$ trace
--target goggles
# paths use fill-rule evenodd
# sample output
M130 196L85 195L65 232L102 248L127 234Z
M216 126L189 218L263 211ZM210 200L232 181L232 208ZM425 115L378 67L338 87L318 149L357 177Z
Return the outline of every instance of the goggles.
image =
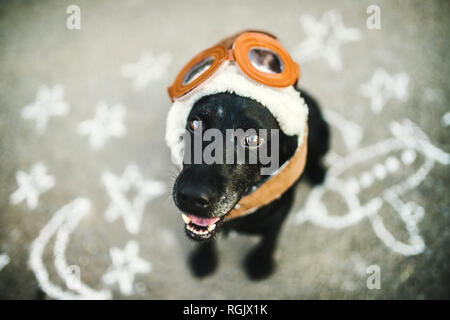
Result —
M291 57L287 51L281 44L276 37L267 33L258 31L246 31L225 39L216 45L199 53L187 63L178 75L172 85L167 90L172 101L181 98L192 91L203 83L222 67L225 63L231 61L236 62L240 69L250 78L262 84L273 87L281 88L295 85L300 77L300 67Z

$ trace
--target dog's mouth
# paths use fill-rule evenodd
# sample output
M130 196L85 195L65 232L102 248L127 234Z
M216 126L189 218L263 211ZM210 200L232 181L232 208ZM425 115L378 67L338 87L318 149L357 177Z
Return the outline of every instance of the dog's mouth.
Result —
M204 218L196 216L191 214L187 215L182 213L182 218L185 223L186 233L187 231L188 236L195 240L205 240L211 238L217 230L217 227L225 216L213 218Z

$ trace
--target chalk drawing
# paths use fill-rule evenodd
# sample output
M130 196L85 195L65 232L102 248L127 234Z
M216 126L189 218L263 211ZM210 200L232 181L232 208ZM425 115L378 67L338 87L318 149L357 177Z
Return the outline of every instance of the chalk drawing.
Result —
M130 240L123 250L114 247L110 249L110 254L112 261L112 266L108 269L107 273L103 275L103 281L110 286L116 283L119 285L120 292L126 295L129 295L134 293L133 285L136 273L146 273L150 272L152 268L150 263L144 260L138 256L139 252L139 243L133 240Z
M94 118L90 120L86 120L80 123L78 127L78 133L82 135L89 135L89 141L93 150L99 150L110 137L121 137L125 135L127 131L123 122L125 114L125 108L122 104L117 104L110 107L104 101L100 101L96 107L96 114Z
M442 99L442 94L441 90L432 88L427 88L424 90L423 97L425 102L432 102L430 103L440 102Z
M426 177L437 162L444 165L450 165L450 154L443 151L432 145L429 139L423 131L408 119L398 122L392 122L389 127L393 137L382 141L370 146L359 148L350 152L347 156L339 158L335 157L330 165L324 184L314 188L308 198L304 208L294 216L294 222L298 225L307 221L324 228L339 229L354 225L367 217L371 223L375 233L387 247L395 252L405 255L415 255L423 252L425 245L417 224L423 219L425 212L424 208L412 201L405 203L400 199L405 193L417 187ZM400 165L409 166L415 161L416 153L421 153L425 158L424 162L416 171L401 182L386 189L379 195L363 203L358 196L377 180L381 180L399 170ZM386 227L380 213L381 207L386 204L394 210L405 224L409 239L406 243L398 240ZM331 215L323 195L327 192L333 192L344 200L348 208L344 215ZM345 180L340 177L345 171L349 172L353 166L369 161L377 157L384 157L385 161L377 163L370 169L355 177ZM391 153L396 152L402 152L401 160L396 159Z
M21 114L24 119L35 120L38 134L43 134L46 130L48 121L51 116L65 116L69 111L69 105L64 99L64 87L61 85L56 85L52 88L43 85L40 86L36 95L35 101L27 105L22 109Z
M105 219L112 223L122 216L126 229L133 234L137 234L140 230L140 226L145 207L149 201L161 195L165 192L165 186L162 182L151 180L145 180L135 164L129 163L125 169L123 175L119 177L110 172L104 172L102 176L102 181L112 201L105 212ZM131 200L127 198L127 193L131 191L135 191L135 197Z
M69 237L83 218L91 211L91 202L85 198L77 198L57 211L47 224L41 230L38 237L32 243L29 263L32 270L35 275L42 290L50 297L57 299L68 299L72 300L79 299L107 299L111 298L111 293L107 290L98 291L93 289L82 283L80 278L73 277L66 259L66 249L69 241ZM69 288L66 290L58 286L50 281L49 274L43 260L45 249L52 237L55 237L54 250L54 261L57 273ZM70 290L70 288L76 288L76 290Z
M443 126L450 126L450 112L447 112L442 118L442 122Z
M122 66L120 72L124 77L133 79L133 87L137 90L141 90L147 87L150 82L161 79L166 72L166 70L172 59L172 55L168 52L164 52L157 56L150 53L143 53L140 58L139 61L133 64L126 64Z
M344 69L340 52L340 47L344 44L360 40L361 38L361 33L358 29L352 28L347 28L343 25L342 16L338 10L334 9L323 14L320 20L317 20L313 17L305 14L300 17L300 22L306 35L307 39L294 48L293 53L300 63L307 61L323 58L332 70L336 72Z
M367 83L362 85L359 92L364 96L370 99L371 110L375 113L380 113L388 101L395 98L401 101L406 101L408 98L408 92L409 76L405 73L400 73L395 75L391 75L385 70L381 68L377 68L372 77Z
M10 262L10 258L7 253L3 253L1 254L0 255L0 271L2 271Z
M345 143L348 150L353 150L359 146L361 141L363 137L363 131L361 127L357 124L353 122L347 120L343 117L337 113L331 110L327 109L323 111L323 113L327 122L331 124L339 130L342 135L344 143Z
M10 196L10 203L16 205L22 202L22 201L26 201L27 205L29 209L34 209L38 206L39 198L40 194L45 192L54 187L55 183L54 177L48 174L46 166L42 163L38 162L31 167L29 174L20 170L16 172L16 180L19 186L17 190L12 194Z

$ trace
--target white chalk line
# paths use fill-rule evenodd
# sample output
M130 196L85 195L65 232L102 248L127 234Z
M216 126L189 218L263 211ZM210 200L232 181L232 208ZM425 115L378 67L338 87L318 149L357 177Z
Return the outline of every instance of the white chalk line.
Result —
M343 140L349 150L355 149L359 146L361 141L363 137L363 131L361 127L357 124L351 121L349 121L336 112L328 109L323 111L326 121L333 124L341 133L343 137Z
M58 84L51 88L44 85L41 85L38 89L35 100L31 103L25 106L21 111L21 116L25 119L35 120L36 124L37 134L43 134L46 130L49 119L53 116L65 116L69 111L69 105L64 99L64 88L62 84Z
M78 126L77 130L80 135L89 135L89 142L93 150L96 151L102 148L105 143L112 137L122 137L127 133L127 129L124 123L124 119L126 112L126 108L121 104L116 104L109 107L105 101L99 101L96 106L96 113L93 119L82 121Z
M29 209L33 210L38 206L40 194L46 192L55 186L55 178L47 173L47 168L42 162L33 163L29 174L21 170L16 172L16 180L18 185L18 189L10 195L10 204L17 205L24 201L25 201Z
M125 295L130 295L135 293L133 286L136 274L149 273L152 269L151 263L139 257L139 243L134 240L130 240L126 245L124 249L116 248L117 247L110 248L110 255L112 260L112 264L102 278L105 283L109 285L118 284L121 293Z
M4 253L0 254L0 271L1 271L9 264L11 260L8 254L7 253Z
M148 203L155 198L162 195L165 191L165 186L162 182L154 180L146 180L142 175L137 165L133 163L129 163L123 172L122 176L118 176L108 171L104 172L101 179L111 200L111 201L105 213L105 219L111 223L122 217L127 231L133 234L139 233L141 224L145 209ZM133 199L128 199L126 193L134 187L137 193Z
M158 55L154 55L148 52L144 52L141 56L139 60L135 63L130 63L126 64L121 67L120 72L123 77L130 78L133 80L133 86L135 90L139 91L144 89L151 83L149 82L160 80L164 75L172 59L172 54L169 52L164 52Z
M361 148L354 151L344 158L335 157L336 161L330 167L324 184L313 189L303 209L294 216L294 223L299 224L308 221L321 227L339 229L353 225L357 223L364 218L368 217L373 227L375 233L385 245L395 252L405 255L413 255L423 252L425 245L417 225L424 218L425 210L414 202L403 203L399 198L403 194L419 185L426 177L434 166L436 161L444 165L450 164L450 154L443 151L432 145L423 131L409 120L405 119L400 123L393 123L390 128L395 137L387 139L372 146ZM360 189L352 192L338 176L355 165L382 155L386 155L393 151L404 150L415 150L423 154L426 159L423 165L413 174L401 182L385 190L381 196L373 198L366 205L361 205L358 195ZM389 204L405 223L409 238L409 243L404 243L398 240L387 230L379 213L384 201ZM334 191L343 198L348 208L346 215L329 215L326 205L322 199L326 191ZM387 170L382 174L383 180L387 174Z
M32 242L29 264L37 279L42 289L48 296L58 299L76 300L83 299L107 299L111 297L111 293L107 290L97 291L88 287L80 282L79 285L79 291L77 294L63 289L50 281L48 272L43 262L43 255L46 247L52 237L57 234L54 250L55 262L58 273L65 282L73 281L73 278L69 278L67 271L67 265L65 256L65 252L68 242L70 233L74 230L83 217L89 213L91 206L90 200L83 198L77 198L57 211L51 219L40 232L38 237Z
M361 31L355 28L348 28L344 26L341 13L337 9L333 9L324 13L320 19L316 20L313 16L305 14L300 17L300 22L307 38L293 49L293 55L301 62L323 58L333 72L342 71L343 67L342 59L340 51L340 47L344 44L360 40L361 38Z
M374 113L380 113L389 100L394 98L405 102L408 98L409 75L405 73L399 73L391 76L387 71L381 68L377 68L371 79L360 87L360 93L371 100L371 108Z
M442 125L445 126L450 126L450 112L447 112L442 118Z

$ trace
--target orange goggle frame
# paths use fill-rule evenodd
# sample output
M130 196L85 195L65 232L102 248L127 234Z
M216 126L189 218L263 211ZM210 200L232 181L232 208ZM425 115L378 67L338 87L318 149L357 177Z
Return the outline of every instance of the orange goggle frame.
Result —
M190 60L181 71L176 78L173 84L167 90L172 101L185 95L193 90L210 77L227 61L235 61L243 72L248 76L259 83L273 87L287 87L295 84L300 77L300 67L291 57L287 51L275 37L267 33L256 31L246 31L225 39L216 45L203 51Z

